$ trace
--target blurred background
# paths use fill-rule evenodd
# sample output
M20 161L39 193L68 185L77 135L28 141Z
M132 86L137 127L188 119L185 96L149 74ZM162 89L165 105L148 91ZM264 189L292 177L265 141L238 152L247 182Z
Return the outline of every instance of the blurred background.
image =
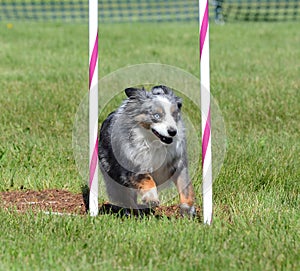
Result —
M105 0L99 1L99 21L102 23L144 22L194 21L198 20L198 1L194 0ZM300 0L212 0L210 3L210 18L214 19L216 23L221 23L232 21L280 21L295 20L299 19L300 4ZM7 20L34 20L41 21L56 20L72 22L80 22L88 20L88 0L0 0L0 21Z

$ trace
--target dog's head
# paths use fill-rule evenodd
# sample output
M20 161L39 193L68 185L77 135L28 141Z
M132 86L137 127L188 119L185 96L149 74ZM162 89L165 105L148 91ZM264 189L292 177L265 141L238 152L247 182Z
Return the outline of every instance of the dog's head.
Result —
M163 144L171 144L178 134L179 124L181 117L182 100L174 94L172 90L166 86L160 85L152 88L150 92L149 92L144 89L132 88L127 88L125 92L128 98L127 106L130 113L128 117L132 117L136 123L151 133L154 137L159 139Z

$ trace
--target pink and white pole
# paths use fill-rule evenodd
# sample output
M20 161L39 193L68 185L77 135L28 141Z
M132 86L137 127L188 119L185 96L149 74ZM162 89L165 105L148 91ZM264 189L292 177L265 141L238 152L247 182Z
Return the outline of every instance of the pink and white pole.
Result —
M91 216L98 216L98 0L89 0L89 190L89 210Z
M212 220L213 209L212 198L212 162L211 139L211 127L210 104L210 75L209 52L209 21L208 0L199 0L199 15L200 35L199 39L200 43L200 68L201 90L201 102L202 136L202 166L203 182L202 186L203 200L203 215L205 224L211 224Z

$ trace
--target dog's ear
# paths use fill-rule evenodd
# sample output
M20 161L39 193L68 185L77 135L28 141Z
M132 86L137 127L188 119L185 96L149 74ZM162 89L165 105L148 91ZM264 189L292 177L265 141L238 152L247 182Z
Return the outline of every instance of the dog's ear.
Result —
M138 94L136 93L140 90L136 88L127 88L126 87L125 92L128 98L133 98Z
M182 99L178 97L176 97L177 106L179 110L181 109L182 105Z
M166 86L162 85L157 85L159 86L154 86L151 90L152 94L155 95L159 95L163 94L167 95L173 92L172 91L172 90Z
M140 89L138 88L134 88L130 87L132 88L127 88L126 87L125 92L128 98L132 99L136 99L140 98L147 97L147 94L144 88Z

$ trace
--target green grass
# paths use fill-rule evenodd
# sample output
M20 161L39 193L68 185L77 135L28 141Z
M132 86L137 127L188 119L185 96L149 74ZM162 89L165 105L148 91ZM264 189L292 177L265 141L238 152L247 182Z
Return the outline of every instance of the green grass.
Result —
M289 217L294 213L269 214L265 217L258 217L251 221L241 217L233 224L224 223L221 219L216 219L213 226L205 227L198 223L187 220L174 220L149 218L141 220L129 219L122 220L109 216L102 216L96 219L92 219L88 217L63 217L39 215L18 215L1 212L2 233L0 270L149 270L282 270L295 270L298 258L297 251L299 247L296 220Z
M107 215L95 218L30 214L21 215L14 212L0 211L0 270L270 270L299 270L299 232L300 224L299 197L300 163L299 158L300 106L299 23L272 24L268 23L246 23L242 24L211 25L211 91L218 102L226 123L227 135L227 154L221 171L214 183L214 224L210 227L204 226L199 221L158 219L151 217L147 219L121 219ZM76 169L72 149L72 130L76 110L88 87L87 26L52 23L15 23L11 30L3 22L0 26L0 102L1 106L0 123L0 190L36 189L57 188L79 193L84 182ZM131 25L100 25L100 77L128 65L151 62L156 62L173 65L198 76L198 26L194 24L135 24ZM194 178L195 185L200 186L200 178ZM201 194L197 202L201 203Z

